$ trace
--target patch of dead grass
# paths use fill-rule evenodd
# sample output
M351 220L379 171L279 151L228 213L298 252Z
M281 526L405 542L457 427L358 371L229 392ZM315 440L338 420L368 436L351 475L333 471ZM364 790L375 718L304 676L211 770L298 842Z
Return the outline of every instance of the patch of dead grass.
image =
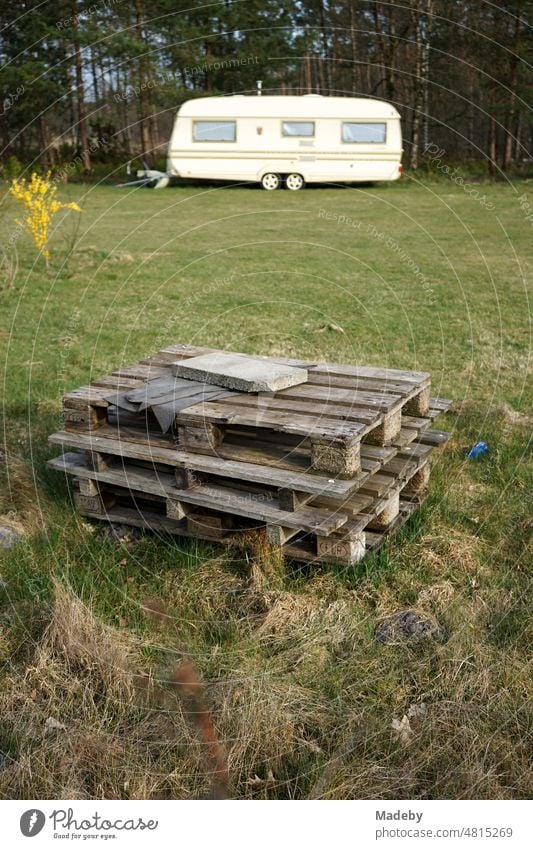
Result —
M33 475L25 461L12 452L0 451L0 503L1 523L10 527L19 534L40 532L44 526L42 512L36 494L36 485Z
M144 599L145 614L153 620L158 643L170 648L173 666L183 654L183 631L175 624L196 598L198 616L225 618L243 617L243 628L238 643L226 652L217 645L201 649L197 660L208 671L204 703L227 758L231 794L238 797L389 798L511 798L528 793L526 728L529 678L519 653L489 645L485 633L487 611L508 606L513 598L498 588L469 589L448 577L418 589L418 607L446 620L451 639L443 646L428 640L421 644L377 645L372 635L376 614L399 607L392 590L362 582L363 591L351 590L329 574L316 574L297 592L256 588L247 576L232 572L223 561L212 559L184 576L168 574L164 597ZM180 672L154 674L144 652L153 645L125 630L108 627L62 582L55 584L55 598L48 624L27 665L8 672L0 696L4 733L0 745L14 760L0 772L0 796L58 798L193 798L209 795L212 777L205 758L206 746L178 694L164 684ZM393 724L422 702L427 707L412 728L408 747L392 731ZM432 543L443 555L454 554L464 566L463 538L440 539ZM66 728L46 727L50 718Z
M201 764L199 747L177 700L161 706L153 697L154 687L135 642L124 633L98 622L88 608L65 585L55 582L55 600L48 625L25 670L12 669L5 677L0 695L0 712L2 716L2 747L10 756L7 767L0 771L0 798L153 798L191 793L191 784L184 785L184 776L197 773L198 779L193 791L209 784Z

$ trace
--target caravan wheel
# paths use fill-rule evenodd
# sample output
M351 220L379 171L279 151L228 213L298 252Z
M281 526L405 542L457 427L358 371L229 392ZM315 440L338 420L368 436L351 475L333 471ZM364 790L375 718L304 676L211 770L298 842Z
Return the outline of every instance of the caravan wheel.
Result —
M270 191L276 190L280 187L281 181L279 175L272 173L266 173L261 180L261 184L264 189Z
M287 189L294 191L300 190L304 187L305 183L304 179L301 175L296 173L292 173L287 176L285 183Z

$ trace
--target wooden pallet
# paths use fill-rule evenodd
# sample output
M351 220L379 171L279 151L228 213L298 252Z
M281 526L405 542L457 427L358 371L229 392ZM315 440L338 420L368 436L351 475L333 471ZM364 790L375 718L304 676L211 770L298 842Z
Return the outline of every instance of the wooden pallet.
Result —
M285 456L297 452L308 458L308 466L316 472L349 479L364 471L362 445L395 446L408 444L441 412L431 404L429 375L425 373L283 360L294 366L305 366L308 372L308 382L273 393L249 393L233 392L191 381L176 382L172 374L172 363L214 350L177 346L159 351L156 356L120 369L64 396L63 402L65 429L70 432L92 433L107 425L133 428L154 434L163 406L161 399L173 397L170 412L178 446L185 451L241 460L243 452L262 453L262 463L280 464ZM136 413L132 397L141 409Z
M400 527L428 491L430 453L450 436L431 427L436 417L449 408L450 400L431 398L428 373L272 358L263 360L307 369L306 382L273 392L240 392L173 376L173 365L216 350L189 346L172 346L65 395L63 401L65 429L50 436L50 443L76 449L50 461L50 466L74 479L74 497L78 511L85 516L228 544L257 530L286 557L350 565L358 561Z
M198 474L186 468L151 464L130 456L105 454L88 450L76 453L68 452L48 462L51 467L73 477L75 482L75 500L78 511L85 516L108 521L118 521L179 534L210 540L221 540L254 528L265 527L268 543L284 548L292 538L306 535L313 541L313 549L323 561L355 562L366 553L366 533L386 531L396 520L400 506L400 498L426 491L429 474L428 456L432 448L417 443L394 457L373 473L355 493L347 496L292 492L292 499L288 499L288 490L274 487L271 481L260 484L233 480L227 476Z

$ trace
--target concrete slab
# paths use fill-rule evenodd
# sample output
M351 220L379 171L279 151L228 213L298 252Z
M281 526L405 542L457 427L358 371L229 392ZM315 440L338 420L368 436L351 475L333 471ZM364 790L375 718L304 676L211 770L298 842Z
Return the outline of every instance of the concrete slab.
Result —
M306 369L275 363L268 359L223 353L213 353L182 360L172 364L172 372L174 376L200 381L230 389L245 392L277 391L306 382L309 376Z

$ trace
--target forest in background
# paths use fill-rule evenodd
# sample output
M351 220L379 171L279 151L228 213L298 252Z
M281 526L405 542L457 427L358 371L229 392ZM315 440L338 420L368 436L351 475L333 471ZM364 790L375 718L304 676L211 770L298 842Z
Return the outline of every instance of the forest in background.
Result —
M151 165L164 165L169 134L177 108L187 99L204 95L254 93L259 79L264 94L308 94L378 97L393 103L402 114L406 168L426 168L428 147L451 161L473 162L489 175L526 172L531 166L532 119L531 115L532 61L531 0L492 3L485 0L404 0L398 4L360 0L224 0L205 2L170 0L47 0L3 5L0 14L0 123L1 163L4 176L14 176L21 168L34 167L62 172L64 177L96 175L105 166L139 156Z

